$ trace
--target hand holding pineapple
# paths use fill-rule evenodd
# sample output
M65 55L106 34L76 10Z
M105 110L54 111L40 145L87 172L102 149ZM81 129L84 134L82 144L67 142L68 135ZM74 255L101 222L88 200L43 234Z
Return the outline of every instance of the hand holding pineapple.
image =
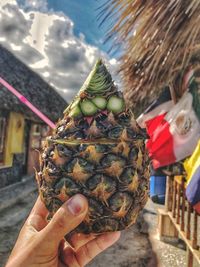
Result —
M70 244L64 240L64 236L69 233L79 225L84 219L88 210L88 204L86 198L81 195L75 195L61 206L61 207L55 214L52 220L48 223L46 218L49 212L39 198L30 214L21 231L15 246L9 259L6 267L35 267L39 266L46 267L62 267L66 266L71 267L77 267L84 266L98 254L114 243L120 236L119 232L112 233L95 236L93 235L75 234L70 237Z

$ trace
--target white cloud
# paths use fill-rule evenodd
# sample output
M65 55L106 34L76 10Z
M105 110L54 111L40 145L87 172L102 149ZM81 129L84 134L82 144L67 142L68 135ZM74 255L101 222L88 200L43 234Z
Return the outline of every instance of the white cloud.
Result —
M116 59L109 59L107 55L96 47L86 43L83 35L76 37L73 32L74 24L67 16L60 12L56 13L51 11L47 12L47 2L42 0L27 0L19 1L20 5L15 1L4 0L0 5L0 42L9 49L13 51L16 56L38 73L48 82L55 87L62 96L69 102L77 92L86 78L97 58L102 57L110 66L112 70L116 70L117 64Z
M14 4L5 4L0 11L0 34L1 38L0 42L7 48L12 50L22 60L29 65L34 63L42 59L43 55L36 49L29 44L26 39L31 35L30 31L32 26L32 22L30 19L28 20L23 12L20 11L17 5L13 3Z
M23 8L26 11L30 11L31 9L31 11L35 10L33 11L47 12L48 10L48 5L47 0L17 0L17 1L19 5L19 7Z
M16 0L1 0L0 5L0 7L2 7L6 5L7 3L16 5Z

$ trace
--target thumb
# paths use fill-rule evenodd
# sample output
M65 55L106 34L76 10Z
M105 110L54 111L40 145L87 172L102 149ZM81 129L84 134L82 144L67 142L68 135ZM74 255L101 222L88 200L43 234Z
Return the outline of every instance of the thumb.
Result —
M55 214L50 222L42 231L43 232L41 237L43 240L43 242L52 243L50 244L54 243L57 247L63 238L63 237L77 227L84 219L87 213L88 209L88 204L87 200L83 195L77 194L63 204Z

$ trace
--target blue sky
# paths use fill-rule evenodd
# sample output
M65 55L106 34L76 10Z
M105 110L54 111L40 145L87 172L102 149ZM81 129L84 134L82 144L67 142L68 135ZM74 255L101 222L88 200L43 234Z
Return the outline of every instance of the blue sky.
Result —
M112 74L116 73L118 64L116 59L107 54L108 49L108 45L103 45L105 34L104 30L99 28L99 24L96 19L98 14L97 7L105 1L95 0L0 0L0 44L6 47L22 61L35 71L51 85L69 102L75 96L97 60L100 56L108 66Z
M109 51L107 45L104 45L103 42L105 35L104 29L101 27L99 27L99 23L97 20L97 16L99 13L98 9L100 6L100 1L94 0L48 0L48 7L51 8L56 11L62 11L72 19L74 23L74 32L77 36L81 33L85 34L86 40L87 42L91 44L96 45L101 49L105 51Z

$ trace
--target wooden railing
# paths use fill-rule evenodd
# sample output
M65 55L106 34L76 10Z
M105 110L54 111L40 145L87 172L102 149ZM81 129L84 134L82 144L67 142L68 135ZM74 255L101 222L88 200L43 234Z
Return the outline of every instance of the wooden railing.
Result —
M185 191L186 185L184 176L177 176L173 177L167 177L167 178L165 209L159 209L159 234L161 240L165 241L169 238L176 238L180 237L185 243L187 248L187 267L192 267L194 258L195 258L199 265L200 263L200 255L198 235L198 221L199 217L196 211L192 207L185 197Z

